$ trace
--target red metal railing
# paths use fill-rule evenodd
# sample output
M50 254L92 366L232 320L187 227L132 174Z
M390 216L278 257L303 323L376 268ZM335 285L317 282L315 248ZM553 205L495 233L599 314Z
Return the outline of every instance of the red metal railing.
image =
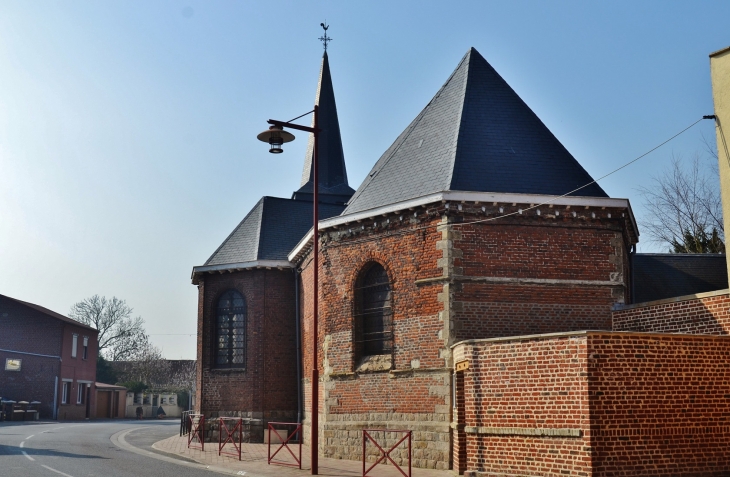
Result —
M219 456L222 454L233 456L238 456L239 461L241 460L242 436L242 424L243 420L241 418L221 417L219 419ZM235 450L234 452L226 451L224 449L227 443L231 443ZM238 442L236 442L236 433L238 433ZM225 439L223 438L224 430L226 434ZM233 429L229 428L229 425L233 425Z
M363 448L362 467L363 471L362 476L366 477L371 470L377 465L386 459L390 461L397 470L405 477L411 477L412 447L412 431L408 430L376 429L363 429ZM408 473L406 474L398 463L391 458L390 454L400 446L407 438L408 446ZM375 432L390 433L402 433L406 434L386 451L371 434ZM379 450L379 457L370 467L366 469L366 450L368 441L371 441L375 447ZM383 439L386 439L384 434Z
M204 451L205 418L203 414L189 414L190 424L190 428L191 430L188 435L188 448L190 448L193 441L197 441L200 445L199 449ZM196 447L192 448L198 448L196 443Z
M301 434L302 426L300 423L268 422L268 465L272 464L286 466L302 468L302 460L301 456L302 450L302 438ZM275 456L285 447L296 463L281 461L274 461ZM281 443L272 456L271 450L272 430ZM290 441L295 437L298 444L298 458L294 453L289 446ZM287 429L277 429L273 426L284 426L295 428L290 434ZM283 432L284 438L280 432Z

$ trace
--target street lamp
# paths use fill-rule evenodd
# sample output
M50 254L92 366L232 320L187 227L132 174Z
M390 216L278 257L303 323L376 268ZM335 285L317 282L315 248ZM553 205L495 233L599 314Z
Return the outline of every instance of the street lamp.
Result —
M282 144L294 140L294 135L283 130L284 127L308 132L313 134L313 202L313 265L314 269L313 286L313 323L312 346L312 372L311 383L312 387L311 406L311 475L318 475L318 387L319 381L317 351L318 347L318 224L318 138L320 130L318 126L318 105L315 105L313 111L308 112L294 119L298 119L313 112L313 126L309 127L287 122L272 120L267 121L272 127L256 136L260 140L270 144L270 153L283 153Z

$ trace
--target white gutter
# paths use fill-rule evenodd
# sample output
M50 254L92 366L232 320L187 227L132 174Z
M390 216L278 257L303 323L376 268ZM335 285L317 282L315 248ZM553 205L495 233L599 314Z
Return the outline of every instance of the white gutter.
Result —
M289 260L259 260L258 261L240 262L236 263L202 266L193 267L192 277L199 273L220 271L237 270L253 268L293 268L294 266Z
M590 207L627 209L633 227L638 237L638 227L628 199L575 196L559 196L532 194L499 193L458 191L445 191L436 193L346 215L336 216L319 222L319 231L329 228L382 215L388 214L433 203L450 201L463 202L532 204L536 205L541 204L563 206ZM289 262L294 262L297 257L312 239L312 231L311 229L288 255Z

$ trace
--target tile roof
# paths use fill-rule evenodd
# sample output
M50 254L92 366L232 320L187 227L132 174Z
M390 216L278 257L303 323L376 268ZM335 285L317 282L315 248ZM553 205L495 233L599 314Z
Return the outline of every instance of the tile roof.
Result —
M11 301L35 310L48 316L59 320L82 328L86 328L95 332L98 331L92 327L48 309L39 305L27 302L3 295L0 295L0 303L3 299Z
M325 51L322 61L315 102L319 107L319 127L321 131L319 135L319 175L320 193L324 202L336 202L345 203L354 193L348 182L340 131L334 92L327 54ZM300 187L294 194L293 198L301 198L312 201L313 177L312 167L314 144L313 136L310 133ZM337 197L327 197L331 195Z
M639 303L724 289L728 288L728 281L726 256L722 254L637 254L632 257L632 274L634 286L634 302Z
M312 202L264 196L204 264L205 266L229 264L265 260L287 260L287 255L312 226ZM324 219L338 215L343 211L345 205L327 204L320 204L320 218Z
M456 69L435 96L381 157L355 193L343 214L353 213L437 192L453 190L468 191L562 195L590 182L592 178L505 81L475 49L471 47ZM596 183L572 195L581 196L608 197Z

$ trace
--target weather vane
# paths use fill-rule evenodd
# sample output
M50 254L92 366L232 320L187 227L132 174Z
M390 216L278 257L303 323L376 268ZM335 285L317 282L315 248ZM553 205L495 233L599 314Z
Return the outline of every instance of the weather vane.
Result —
M324 36L320 37L319 40L323 42L325 52L327 49L328 41L329 43L333 39L327 36L327 31L330 25L326 25L326 20L325 23L320 23L321 26L324 30Z

